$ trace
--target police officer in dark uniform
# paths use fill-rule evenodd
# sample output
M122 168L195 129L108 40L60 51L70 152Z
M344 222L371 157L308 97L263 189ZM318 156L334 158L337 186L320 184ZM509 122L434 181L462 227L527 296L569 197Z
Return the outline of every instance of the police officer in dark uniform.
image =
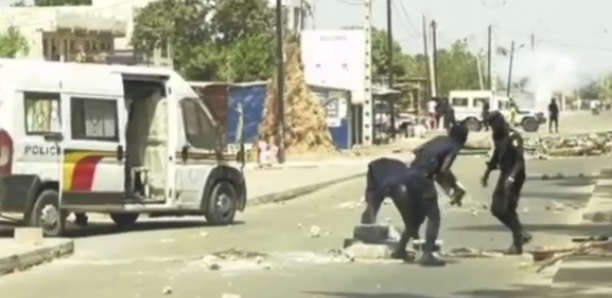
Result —
M519 198L526 176L523 142L523 138L520 134L509 127L501 113L494 111L488 115L486 120L492 131L492 135L494 143L494 151L488 163L484 174L481 180L483 187L487 186L490 172L499 168L500 174L492 196L491 212L500 222L510 229L512 236L512 244L508 251L509 254L522 254L523 250L523 246L531 240L531 236L524 231L517 212Z
M361 220L363 224L370 224L376 222L376 216L385 197L391 197L403 220L405 227L393 257L398 258L407 258L406 246L411 238L418 238L419 228L427 218L427 225L425 243L421 257L418 261L423 266L440 266L445 265L444 261L437 258L434 254L435 247L440 227L440 212L434 180L453 198L452 204L460 205L466 191L459 185L455 176L452 172L451 168L456 156L467 140L468 129L462 124L450 127L448 136L439 136L425 143L415 150L415 158L409 167L400 160L383 158L372 161L368 166L366 194L365 198L367 205Z

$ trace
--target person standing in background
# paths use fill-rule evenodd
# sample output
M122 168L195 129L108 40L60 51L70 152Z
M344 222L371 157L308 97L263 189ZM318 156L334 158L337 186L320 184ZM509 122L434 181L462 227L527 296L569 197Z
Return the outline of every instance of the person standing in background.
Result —
M433 98L431 99L430 99L427 105L428 109L429 120L428 125L429 123L429 129L432 130L436 128L437 128L437 105L438 105L435 99Z
M548 105L549 117L549 132L552 133L554 127L554 132L558 133L559 112L559 108L555 98L552 98L550 104Z
M486 131L489 131L489 127L487 121L484 121L487 119L490 112L490 105L488 102L484 102L482 106L481 116L483 120L482 122L484 127L485 132Z

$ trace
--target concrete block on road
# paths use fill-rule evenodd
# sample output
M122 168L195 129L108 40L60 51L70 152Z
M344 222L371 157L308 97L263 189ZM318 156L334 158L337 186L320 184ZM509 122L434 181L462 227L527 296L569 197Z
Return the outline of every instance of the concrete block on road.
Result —
M375 244L385 243L384 242L390 239L390 226L386 225L378 224L362 224L354 227L353 234L353 238L364 243Z
M34 246L42 244L43 240L43 233L41 228L31 227L25 227L21 228L14 228L14 238L15 242L19 245L32 245Z
M49 262L55 259L72 255L74 251L74 241L67 239L45 239L38 245L19 245L10 239L0 240L0 275L24 270L37 265Z
M345 249L345 253L353 258L358 259L389 259L394 249L393 245L387 244L375 244L355 243Z

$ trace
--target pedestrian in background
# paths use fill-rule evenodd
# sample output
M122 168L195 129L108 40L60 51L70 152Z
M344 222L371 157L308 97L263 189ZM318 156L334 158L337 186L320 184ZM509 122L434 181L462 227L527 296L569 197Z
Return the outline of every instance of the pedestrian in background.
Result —
M430 99L427 105L428 109L429 120L428 125L429 123L429 129L433 130L437 128L437 101L433 98L431 99Z
M554 132L558 133L559 117L559 108L555 98L552 98L550 104L548 105L549 117L549 132L552 133L554 127Z
M482 122L484 127L485 132L486 131L489 131L489 126L487 121L484 121L487 119L490 112L490 105L488 102L484 102L482 106L481 116L483 120Z

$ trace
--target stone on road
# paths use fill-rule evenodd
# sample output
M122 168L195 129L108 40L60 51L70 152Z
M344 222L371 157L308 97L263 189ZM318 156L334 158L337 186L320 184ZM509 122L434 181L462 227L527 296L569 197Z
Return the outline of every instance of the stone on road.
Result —
M226 227L207 227L200 218L157 220L144 220L131 231L118 232L108 223L97 223L76 239L77 251L72 258L0 278L0 293L9 293L11 298L35 298L52 295L64 298L149 297L267 297L271 298L300 297L453 297L457 296L496 297L541 297L550 286L551 276L536 273L523 265L531 261L528 256L512 257L495 255L487 258L451 258L452 263L443 268L424 268L410 264L383 260L366 262L354 261L341 250L344 239L351 238L364 206L359 202L363 194L364 179L354 179L281 204L271 204L252 207L240 216L241 223ZM457 161L458 176L473 199L460 208L443 205L447 198L440 198L443 209L443 229L440 236L444 241L445 249L462 252L459 246L478 250L502 250L510 244L510 233L497 223L482 206L488 204L492 188L484 189L479 186L478 178L483 168L483 159L463 158ZM567 230L581 219L578 208L550 209L553 200L570 207L584 205L592 188L588 178L560 180L530 179L525 186L521 206L530 209L521 215L526 226L535 236L533 247L568 242ZM605 160L529 161L529 171L544 173L571 172L591 172L601 167ZM390 218L390 225L402 225L398 215L390 203L381 209L380 219ZM318 237L311 237L311 229L318 226ZM480 211L477 216L472 215L474 210ZM350 205L356 208L338 208Z

